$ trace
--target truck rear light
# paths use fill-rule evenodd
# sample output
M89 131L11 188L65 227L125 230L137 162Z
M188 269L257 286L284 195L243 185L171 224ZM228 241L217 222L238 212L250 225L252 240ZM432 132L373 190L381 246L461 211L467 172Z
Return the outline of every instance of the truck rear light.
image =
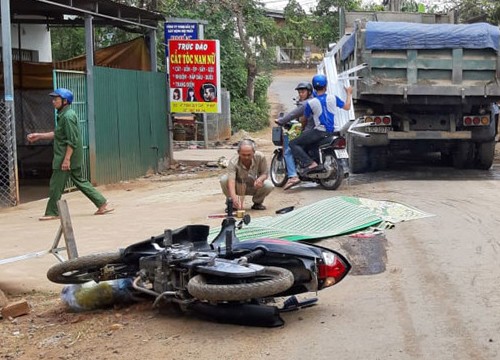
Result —
M372 116L365 116L364 118L364 122L367 123L372 123L375 125L391 125L392 123L392 121L391 116L387 115L376 115Z
M463 119L463 125L466 126L488 126L490 123L490 119L489 115L470 115L468 116L464 116Z

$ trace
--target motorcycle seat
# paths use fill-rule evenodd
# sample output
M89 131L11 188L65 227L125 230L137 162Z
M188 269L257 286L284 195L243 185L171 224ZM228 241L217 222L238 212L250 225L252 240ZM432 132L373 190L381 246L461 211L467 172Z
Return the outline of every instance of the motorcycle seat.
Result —
M331 145L333 140L337 137L340 136L340 132L336 131L323 138L318 144L318 147L321 148L327 147Z

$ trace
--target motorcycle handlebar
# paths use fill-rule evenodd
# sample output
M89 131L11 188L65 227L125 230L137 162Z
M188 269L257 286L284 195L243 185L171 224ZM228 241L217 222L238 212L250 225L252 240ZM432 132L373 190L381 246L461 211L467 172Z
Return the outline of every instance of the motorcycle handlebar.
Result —
M242 257L245 258L247 262L251 262L252 260L260 257L264 255L265 253L265 251L261 249L257 249Z

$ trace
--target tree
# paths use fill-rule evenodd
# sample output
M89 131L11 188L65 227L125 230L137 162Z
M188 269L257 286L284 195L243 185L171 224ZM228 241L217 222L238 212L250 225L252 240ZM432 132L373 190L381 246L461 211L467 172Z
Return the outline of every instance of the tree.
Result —
M180 0L162 0L159 4L161 12L167 17L184 18L205 20L209 23L205 27L205 38L220 40L221 62L221 84L231 92L232 123L235 128L249 130L256 130L268 125L268 116L267 89L270 83L270 73L271 63L274 56L272 49L267 48L267 44L274 43L278 31L273 21L265 16L264 9L258 1L252 0L198 0L187 2Z
M314 17L313 30L313 40L315 44L325 50L328 49L328 44L339 39L340 35L339 30L339 10L342 9L349 11L359 10L361 5L361 0L319 0L317 6L313 12Z
M282 47L288 47L290 43L291 45L299 49L303 49L304 45L304 40L310 37L311 33L311 20L299 3L295 0L290 0L284 10L284 23L277 35L276 40L276 44ZM302 53L294 53L296 59L302 56Z
M489 22L495 25L500 24L500 2L497 0L449 0L445 2L447 8L457 10L458 16L460 22L467 22L484 19Z
M51 28L52 54L53 61L59 61L64 60L81 55L85 52L85 34L83 28L68 28L59 27L55 28Z
M265 46L265 39L270 39L275 28L274 22L265 16L263 7L258 3L252 0L220 0L215 2L220 4L228 9L234 17L239 40L245 55L245 64L247 71L247 80L246 95L251 102L254 102L255 81L259 71L259 64L258 59L260 54L264 55L268 51Z

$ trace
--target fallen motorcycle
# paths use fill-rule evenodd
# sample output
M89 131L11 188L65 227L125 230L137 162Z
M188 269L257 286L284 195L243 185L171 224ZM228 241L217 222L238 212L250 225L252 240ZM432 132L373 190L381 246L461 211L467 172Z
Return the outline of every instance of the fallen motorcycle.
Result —
M257 326L279 326L284 324L278 313L291 309L268 305L271 298L292 296L302 293L319 291L337 284L346 276L351 267L347 259L338 252L315 245L276 239L264 239L240 241L236 235L235 230L250 222L250 217L246 214L240 222L233 214L232 201L227 199L227 216L223 219L220 232L212 242L208 241L209 227L205 225L189 225L173 230L166 230L162 234L129 246L121 251L84 256L51 266L47 274L48 279L56 283L67 284L80 284L93 280L97 282L132 277L134 291L154 298L154 307L173 308L186 312L194 312L215 321ZM308 303L301 304L293 296L287 304L297 308Z
M327 190L336 190L342 183L343 179L349 177L348 155L346 147L346 140L339 132L335 132L318 142L320 143L308 149L309 155L320 165L312 171L302 168L296 160L297 174L300 180L314 182L318 183ZM274 144L278 146L275 150L271 161L270 172L270 176L271 180L276 187L283 187L286 183L288 178L283 146L283 127L279 126L273 128L273 134L272 139Z

